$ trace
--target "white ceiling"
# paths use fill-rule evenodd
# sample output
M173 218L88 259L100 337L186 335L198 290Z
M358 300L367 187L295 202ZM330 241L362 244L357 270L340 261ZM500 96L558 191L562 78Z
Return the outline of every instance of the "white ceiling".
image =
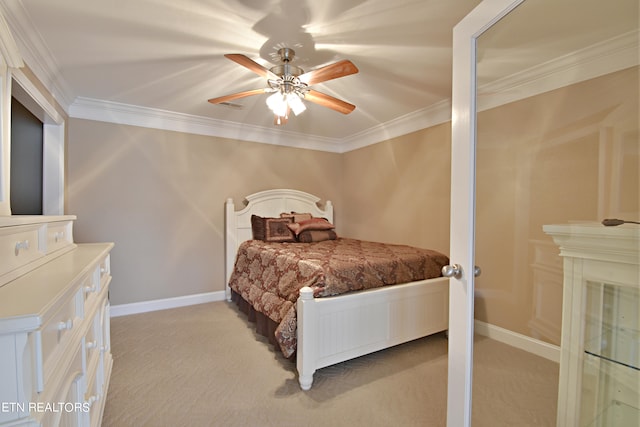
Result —
M90 108L112 108L187 119L215 127L234 129L240 139L278 138L283 135L334 143L386 129L398 121L420 119L432 108L446 106L451 95L452 29L481 0L78 0L4 0L0 6L26 62L73 117ZM562 6L550 15L540 1L529 1L534 12L519 23L487 35L491 43L482 55L501 66L502 71L488 71L487 80L495 80L584 45L602 40L638 26L637 0L561 0ZM206 99L267 86L263 78L222 56L226 53L242 53L268 68L276 61L275 51L285 46L296 50L295 64L307 71L343 59L350 59L361 72L317 85L313 88L356 105L356 110L347 115L307 102L308 110L277 129L265 104L266 94L236 100L242 109L209 104ZM537 54L521 49L532 44L526 40L539 40Z

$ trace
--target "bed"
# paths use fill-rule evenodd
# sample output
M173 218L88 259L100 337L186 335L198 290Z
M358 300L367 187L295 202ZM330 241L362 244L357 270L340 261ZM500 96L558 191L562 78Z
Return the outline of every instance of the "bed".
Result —
M317 287L304 286L299 289L299 295L293 305L293 319L287 320L295 322L293 339L299 384L303 390L310 390L315 370L419 338L448 330L448 278L436 277L428 279L320 297ZM274 189L260 192L246 196L246 206L236 211L233 199L227 199L225 206L225 250L226 296L228 301L237 300L238 294L230 288L231 277L235 286L238 272L234 274L237 258L251 250L256 252L256 246L267 246L253 240L252 217L278 218L282 213L299 212L309 213L315 218L323 218L332 224L334 219L332 202L328 201L320 205L320 198L305 192L289 189ZM340 236L339 240L351 244L358 244Z

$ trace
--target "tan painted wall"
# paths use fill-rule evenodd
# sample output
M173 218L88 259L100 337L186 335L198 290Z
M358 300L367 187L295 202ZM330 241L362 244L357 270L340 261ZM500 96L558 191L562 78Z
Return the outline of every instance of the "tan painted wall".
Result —
M449 248L450 176L451 126L447 123L353 151L344 154L344 213L346 232L351 237L362 239L406 244L435 249L448 254Z
M71 119L69 125L68 176L68 211L78 216L73 235L78 242L115 241L112 257L113 280L110 296L113 305L224 290L224 202L230 196L237 206L242 206L244 196L261 190L282 187L299 189L333 201L337 206L343 205L340 198L341 176L340 156L336 154L253 143L75 119ZM341 224L340 214L336 211L336 225Z

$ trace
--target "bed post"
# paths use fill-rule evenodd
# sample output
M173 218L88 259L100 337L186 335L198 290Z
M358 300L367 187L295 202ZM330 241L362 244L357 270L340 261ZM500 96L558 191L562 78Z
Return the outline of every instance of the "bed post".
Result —
M225 295L227 300L231 302L231 290L229 286L229 281L233 270L237 248L237 219L235 213L234 203L232 198L227 198L225 205L225 226L226 230L225 241Z
M325 204L324 209L327 213L329 213L330 218L326 218L331 222L334 223L334 215L332 202L329 200L327 200Z
M316 351L315 344L317 341L315 325L316 317L314 302L313 291L310 287L304 287L300 289L300 295L297 301L297 365L300 387L305 391L311 388L313 380L313 375L315 371Z

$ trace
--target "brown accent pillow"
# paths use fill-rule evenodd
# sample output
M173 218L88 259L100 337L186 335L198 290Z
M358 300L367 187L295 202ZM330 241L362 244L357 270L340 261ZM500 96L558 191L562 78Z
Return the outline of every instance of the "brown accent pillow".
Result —
M252 235L254 240L260 240L264 241L266 232L265 227L265 218L261 217L257 215L252 215L251 218Z
M261 217L257 215L251 215L251 222L253 239L258 240L274 242L295 242L296 240L294 234L287 226L292 223L292 218L279 218Z
M312 214L310 213L302 213L293 212L289 213L281 213L280 216L282 218L292 218L292 222L296 223L302 221L312 219Z
M297 236L302 232L306 230L324 230L335 229L334 225L330 223L327 219L323 218L314 218L307 220L290 224L288 226L295 234Z
M265 218L265 241L270 242L295 242L296 239L292 231L287 226L291 224L292 218Z
M301 232L298 236L298 241L304 243L319 242L327 240L333 240L337 239L337 233L333 230L307 230Z

